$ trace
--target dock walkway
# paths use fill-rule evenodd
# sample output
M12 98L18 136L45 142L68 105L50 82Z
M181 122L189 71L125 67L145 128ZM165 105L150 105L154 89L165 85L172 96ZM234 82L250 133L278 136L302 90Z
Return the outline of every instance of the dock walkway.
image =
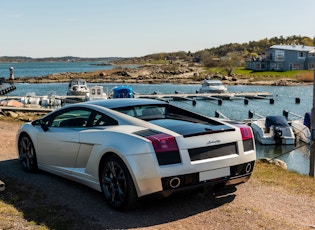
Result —
M134 97L137 98L145 98L163 100L167 101L170 100L191 100L194 106L197 102L197 100L216 100L220 106L222 104L222 100L244 100L244 103L247 104L249 99L264 99L273 100L273 95L267 92L238 92L216 93L182 93L176 92L173 94L164 94L156 92L150 94L135 94ZM0 111L14 111L19 112L17 111L32 112L42 112L47 113L54 110L54 107L42 108L44 107L20 107L0 106ZM71 103L80 102L75 100L74 101L74 96L59 96L55 95L53 98L63 100L64 102ZM5 100L21 100L24 96L0 96L0 101ZM79 97L75 97L81 99L80 101L85 100L85 96ZM34 96L37 97L42 97L40 96Z
M236 97L252 99L262 99L258 97L269 97L273 95L267 92L228 92L226 93L184 93L164 94L157 93L149 94L139 94L134 96L137 98L187 98L196 98L201 99L205 98L206 99L210 97L218 98L223 99L231 99L232 97Z

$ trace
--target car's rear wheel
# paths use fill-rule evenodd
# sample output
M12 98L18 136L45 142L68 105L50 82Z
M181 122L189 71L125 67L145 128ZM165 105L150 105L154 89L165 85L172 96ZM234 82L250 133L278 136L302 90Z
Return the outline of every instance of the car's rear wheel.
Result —
M37 161L35 149L32 141L30 137L26 134L22 134L19 138L18 145L18 150L20 162L23 169L28 172L33 172L37 171L38 167L37 165Z
M133 181L129 172L126 166L122 160L118 156L111 155L105 159L101 173L101 187L104 195L108 203L113 209L120 210L124 210L134 208L137 199L137 195Z

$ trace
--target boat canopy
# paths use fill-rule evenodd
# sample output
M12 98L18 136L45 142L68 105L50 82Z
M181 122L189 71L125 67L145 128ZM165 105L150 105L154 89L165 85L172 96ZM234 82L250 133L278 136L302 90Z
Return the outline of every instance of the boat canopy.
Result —
M275 126L288 127L289 125L285 117L286 116L267 116L265 122L265 126L268 130L272 125Z
M132 88L129 86L118 86L113 88L113 98L132 98L134 97Z
M311 112L307 112L306 114L305 112L304 120L303 124L309 128L310 130L311 122Z
M205 86L212 86L221 85L219 86L223 85L221 81L217 80L208 80L206 79L204 80L202 85Z

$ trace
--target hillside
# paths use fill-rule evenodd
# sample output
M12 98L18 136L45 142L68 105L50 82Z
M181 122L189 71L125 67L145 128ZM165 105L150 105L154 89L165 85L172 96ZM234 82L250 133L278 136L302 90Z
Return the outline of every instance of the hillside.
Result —
M280 44L299 44L309 46L315 46L315 39L299 35L294 35L286 37L281 36L279 37L266 38L256 41L250 41L246 43L238 44L240 43L231 43L222 45L217 47L207 48L196 52L182 51L167 53L161 53L151 54L141 57L128 57L130 58L112 57L88 58L68 56L64 57L54 57L36 58L17 56L4 56L0 57L0 62L36 62L41 61L45 62L58 61L90 61L121 64L135 64L154 63L166 61L181 60L191 62L197 62L207 66L214 66L218 64L216 60L220 58L234 54L243 59L255 57L264 53L266 49L273 45Z

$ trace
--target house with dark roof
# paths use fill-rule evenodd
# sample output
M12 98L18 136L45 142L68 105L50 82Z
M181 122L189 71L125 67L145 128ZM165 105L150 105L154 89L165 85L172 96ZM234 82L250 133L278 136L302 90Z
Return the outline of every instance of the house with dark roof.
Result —
M315 58L315 47L310 46L298 45L293 44L291 45L274 45L267 49L264 56L263 56L246 61L246 68L257 71L278 71L299 70L314 70L315 62L314 64Z

